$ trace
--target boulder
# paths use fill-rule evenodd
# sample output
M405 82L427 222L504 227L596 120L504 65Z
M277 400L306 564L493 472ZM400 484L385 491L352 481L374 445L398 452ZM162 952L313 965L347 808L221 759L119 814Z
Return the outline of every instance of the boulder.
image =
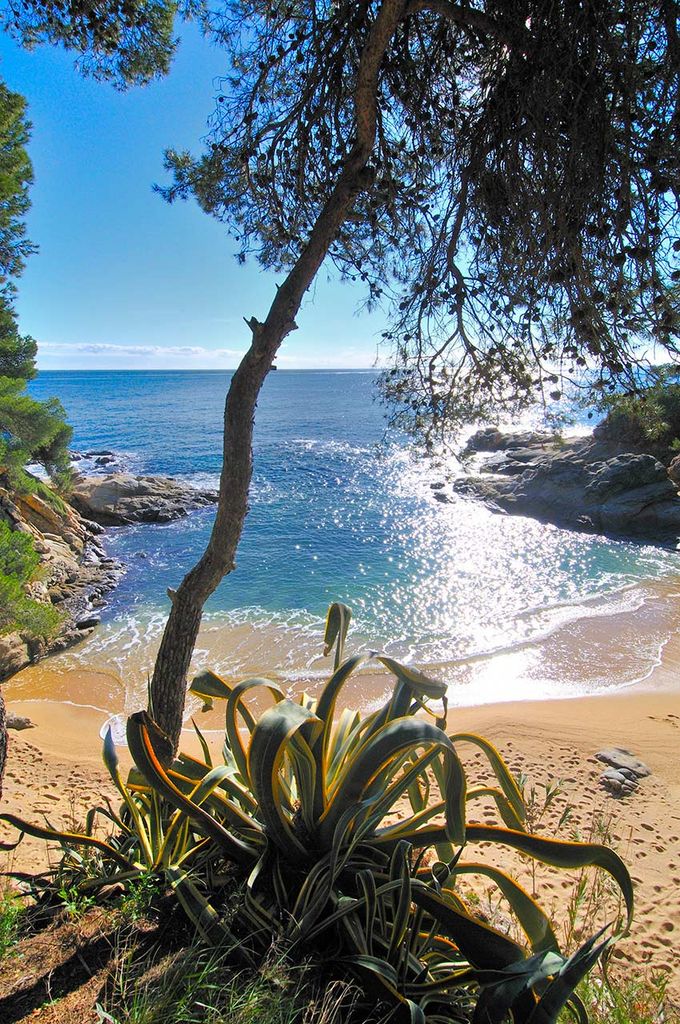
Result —
M598 751L594 756L597 760L608 765L616 772L622 775L622 779L641 778L651 775L651 769L628 750L624 748L614 747Z
M533 444L527 444L526 435L508 435L508 440L499 439L497 429L491 428L474 435L467 448L478 452L491 451L492 445L496 453L482 461L483 456L477 456L475 470L453 481L453 491L482 498L494 511L500 508L510 513L529 516L565 527L620 536L641 537L662 543L676 544L680 538L680 498L663 465L652 455L619 451L589 437L549 443L549 435L530 435ZM512 447L521 437L522 447Z
M676 487L680 487L680 455L676 455L669 464L667 471L670 479Z
M114 473L103 476L81 477L76 481L70 501L78 511L103 526L122 525L138 522L168 522L186 515L190 511L205 506L217 500L216 492L200 491L174 480L156 476L137 476L121 473Z
M627 453L608 460L602 463L596 463L589 468L591 478L586 487L586 495L603 502L624 492L653 485L659 485L659 493L672 496L676 491L668 478L667 471L663 464L651 455Z
M36 494L16 494L0 470L0 517L14 530L29 534L40 557L40 578L27 584L25 590L28 596L37 601L57 606L62 614L57 635L45 641L15 632L0 636L0 679L7 678L47 654L83 640L98 618L92 611L103 604L103 595L114 588L124 568L117 560L107 557L96 536L103 532L103 528L84 518L73 507L58 501L47 501Z
M470 437L463 452L463 456L478 452L496 452L516 449L539 448L555 443L556 435L551 433L535 431L517 432L504 432L495 427L481 428Z
M7 729L12 729L20 731L35 727L35 724L27 717L8 712L6 718L6 725Z
M28 646L19 633L14 632L0 636L0 680L5 679L14 674L29 664L30 658Z

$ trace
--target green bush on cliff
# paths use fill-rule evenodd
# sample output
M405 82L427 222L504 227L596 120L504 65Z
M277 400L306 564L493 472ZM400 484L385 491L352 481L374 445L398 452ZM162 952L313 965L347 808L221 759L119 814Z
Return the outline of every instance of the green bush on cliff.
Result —
M608 395L600 400L599 407L605 414L604 421L596 427L595 435L600 439L630 445L634 448L652 453L667 461L680 450L680 384L676 368L661 368L656 373L656 382L637 393Z
M51 605L34 600L25 591L25 584L33 579L39 564L39 558L29 534L11 530L4 521L0 521L0 634L17 631L32 637L47 638L55 634L61 619L59 612Z

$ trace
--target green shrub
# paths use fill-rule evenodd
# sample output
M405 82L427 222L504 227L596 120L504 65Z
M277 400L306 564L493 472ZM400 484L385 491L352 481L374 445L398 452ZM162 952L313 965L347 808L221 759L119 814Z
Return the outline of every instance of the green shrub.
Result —
M604 421L596 427L595 434L597 438L631 446L635 449L654 454L666 461L680 450L680 383L677 379L677 370L659 370L655 383L636 394L614 394L601 398L598 408L605 413Z
M37 638L48 639L55 635L62 620L62 615L54 606L37 601L27 596L18 580L13 577L0 575L0 634L17 631Z
M233 685L206 671L194 680L192 690L208 704L224 700L226 729L222 763L215 766L200 731L203 760L180 754L166 770L167 740L144 711L128 720L128 744L137 767L123 783L109 733L103 758L124 801L119 815L104 807L90 812L85 835L58 833L5 814L0 817L31 835L60 840L65 850L64 865L88 892L115 879L128 883L151 873L168 881L203 942L230 948L252 967L260 964L273 944L296 963L313 951L324 956L338 976L353 975L364 994L365 1020L379 1007L395 1021L438 1022L472 1019L500 1024L510 1013L515 1024L552 1024L565 1003L583 1009L573 990L615 936L595 935L569 957L561 952L555 927L537 901L505 872L468 854L477 843L512 848L529 858L564 868L598 866L615 879L625 900L627 925L632 915L632 882L620 858L605 846L544 838L526 831L522 793L497 750L485 738L469 733L446 734L446 686L388 658L369 653L342 660L350 610L336 603L328 613L325 654L336 648L335 670L316 700L305 694L294 703L271 681L251 678ZM335 714L337 699L354 670L372 661L379 661L395 677L391 694L382 707L364 716L348 710ZM488 925L458 885L469 876L481 878L507 901L516 922L512 935ZM457 753L463 743L481 750L497 782L470 786ZM494 800L501 823L493 826L467 822L467 810L481 798ZM244 699L257 692L270 694L274 704L256 720ZM98 839L93 828L97 813L118 827L108 841Z
M39 561L31 536L19 531L12 531L4 521L0 521L0 634L17 631L36 637L46 639L54 635L58 629L63 616L52 605L34 600L25 593L24 584L34 577Z
M30 535L16 530L11 530L5 521L0 520L0 575L13 576L21 582L26 582L31 579L39 563L39 558Z

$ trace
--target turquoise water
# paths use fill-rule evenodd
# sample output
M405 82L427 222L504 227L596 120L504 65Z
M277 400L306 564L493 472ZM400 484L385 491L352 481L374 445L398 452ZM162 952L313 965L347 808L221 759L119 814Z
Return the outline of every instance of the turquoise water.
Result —
M225 626L268 630L281 649L273 655L291 676L310 669L310 647L291 638L316 636L328 603L338 598L353 607L357 639L426 665L448 666L462 687L471 683L453 669L495 652L516 655L552 636L553 642L578 628L602 615L652 620L636 672L639 676L655 660L666 636L648 582L674 578L680 567L679 555L659 548L564 531L526 519L494 515L477 502L461 498L448 505L435 501L429 484L443 473L412 455L398 439L385 438L385 423L370 372L280 371L268 377L257 411L253 495L235 572L225 580L207 606L211 636L196 657L237 670L236 645L225 639ZM130 471L167 474L214 487L220 464L222 410L229 372L139 372L42 372L30 388L36 397L59 396L73 425L75 449L112 448ZM159 632L167 608L166 587L176 585L202 551L214 513L208 509L176 523L111 529L105 541L110 552L127 563L130 569L111 599L96 637L69 657L110 659L120 672L147 667L138 655ZM574 686L555 664L532 674L535 695L557 695ZM592 690L632 680L609 674L593 676ZM519 683L505 686L505 696L526 696Z

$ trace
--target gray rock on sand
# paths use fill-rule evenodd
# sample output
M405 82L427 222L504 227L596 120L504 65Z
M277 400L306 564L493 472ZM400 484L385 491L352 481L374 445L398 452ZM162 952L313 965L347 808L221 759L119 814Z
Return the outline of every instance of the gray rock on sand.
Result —
M595 754L595 758L608 766L600 777L600 784L614 796L623 797L631 795L638 787L640 779L651 774L651 770L629 751L624 748L615 747L602 750Z
M630 773L636 778L640 778L648 776L652 774L651 769L628 750L624 748L613 747L601 750L595 754L595 758L600 761L627 775Z
M19 731L35 727L35 724L27 717L8 712L6 718L6 725L7 729L13 729Z
M137 476L121 473L113 473L103 476L80 477L76 482L71 497L71 503L80 513L105 526L122 525L137 522L169 522L185 515L190 511L206 506L216 501L217 495L214 491L198 490L174 480L155 476Z

